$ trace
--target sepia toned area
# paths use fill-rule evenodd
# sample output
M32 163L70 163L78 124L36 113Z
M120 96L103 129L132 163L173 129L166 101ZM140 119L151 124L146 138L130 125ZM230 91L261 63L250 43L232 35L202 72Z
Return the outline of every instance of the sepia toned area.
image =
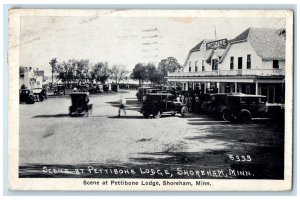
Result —
M24 180L28 178L98 178L135 179L146 180L145 184L155 184L147 179L168 179L167 187L185 182L171 182L184 179L211 180L246 179L283 181L287 179L286 151L290 149L287 144L286 121L286 99L288 90L286 81L287 65L287 45L288 31L286 18L281 15L274 17L264 17L260 15L256 17L176 17L110 17L108 13L104 16L20 16L19 81L19 119L18 178ZM199 186L211 186L209 182L190 183Z

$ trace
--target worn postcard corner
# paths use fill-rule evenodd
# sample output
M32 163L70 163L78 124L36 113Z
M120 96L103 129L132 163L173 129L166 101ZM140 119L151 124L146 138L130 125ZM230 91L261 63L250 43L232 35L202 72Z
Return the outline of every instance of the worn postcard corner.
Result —
M293 79L293 12L289 10L144 10L90 10L10 9L9 14L9 133L8 137L9 179L9 190L154 191L287 191L292 189L292 147Z

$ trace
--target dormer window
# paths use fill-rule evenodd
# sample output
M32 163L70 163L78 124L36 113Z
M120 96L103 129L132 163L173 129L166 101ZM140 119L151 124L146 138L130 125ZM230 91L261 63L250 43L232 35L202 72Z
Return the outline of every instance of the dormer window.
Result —
M234 56L230 57L230 69L233 70L234 68L234 57L232 57Z
M218 60L216 59L212 59L212 70L218 70Z
M273 69L279 69L279 61L277 60L273 60Z
M191 62L189 62L189 72L191 72Z
M195 72L199 71L198 70L198 63L199 62L195 61Z
M247 55L247 69L251 69L251 55L249 55L251 54Z

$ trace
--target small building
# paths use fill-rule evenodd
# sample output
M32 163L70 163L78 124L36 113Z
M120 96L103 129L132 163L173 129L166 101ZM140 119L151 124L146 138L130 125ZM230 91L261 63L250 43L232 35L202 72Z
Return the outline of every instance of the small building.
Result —
M218 47L213 49L207 49L206 40L201 42L189 52L187 59L185 63L183 72L169 73L167 78L169 82L175 82L175 84L182 84L185 90L198 88L203 93L213 91L223 93L237 92L249 94L259 94L267 96L268 102L274 102L283 103L285 90L284 88L285 78L285 37L279 34L280 29L254 28L249 28L233 39L228 41L225 46ZM199 71L199 62L202 64Z
M37 70L35 70L31 67L20 67L19 70L19 88L21 88L23 84L27 89L40 88L42 88L43 84L43 83L45 80L44 71L42 70L35 69Z

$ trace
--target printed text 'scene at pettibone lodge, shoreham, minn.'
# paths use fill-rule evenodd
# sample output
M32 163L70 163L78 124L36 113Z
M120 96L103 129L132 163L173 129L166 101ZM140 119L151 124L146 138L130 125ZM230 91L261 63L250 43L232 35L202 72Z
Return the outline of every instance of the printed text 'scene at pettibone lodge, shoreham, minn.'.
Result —
M261 95L265 95L269 103L284 103L285 69L285 48L286 42L284 29L252 28L248 28L233 39L215 40L204 39L189 51L188 55L184 64L184 70L180 72L169 73L167 78L168 82L174 85L182 87L186 90L198 88L201 92L206 93L210 91L214 91L220 93L231 93L235 92L240 93Z

